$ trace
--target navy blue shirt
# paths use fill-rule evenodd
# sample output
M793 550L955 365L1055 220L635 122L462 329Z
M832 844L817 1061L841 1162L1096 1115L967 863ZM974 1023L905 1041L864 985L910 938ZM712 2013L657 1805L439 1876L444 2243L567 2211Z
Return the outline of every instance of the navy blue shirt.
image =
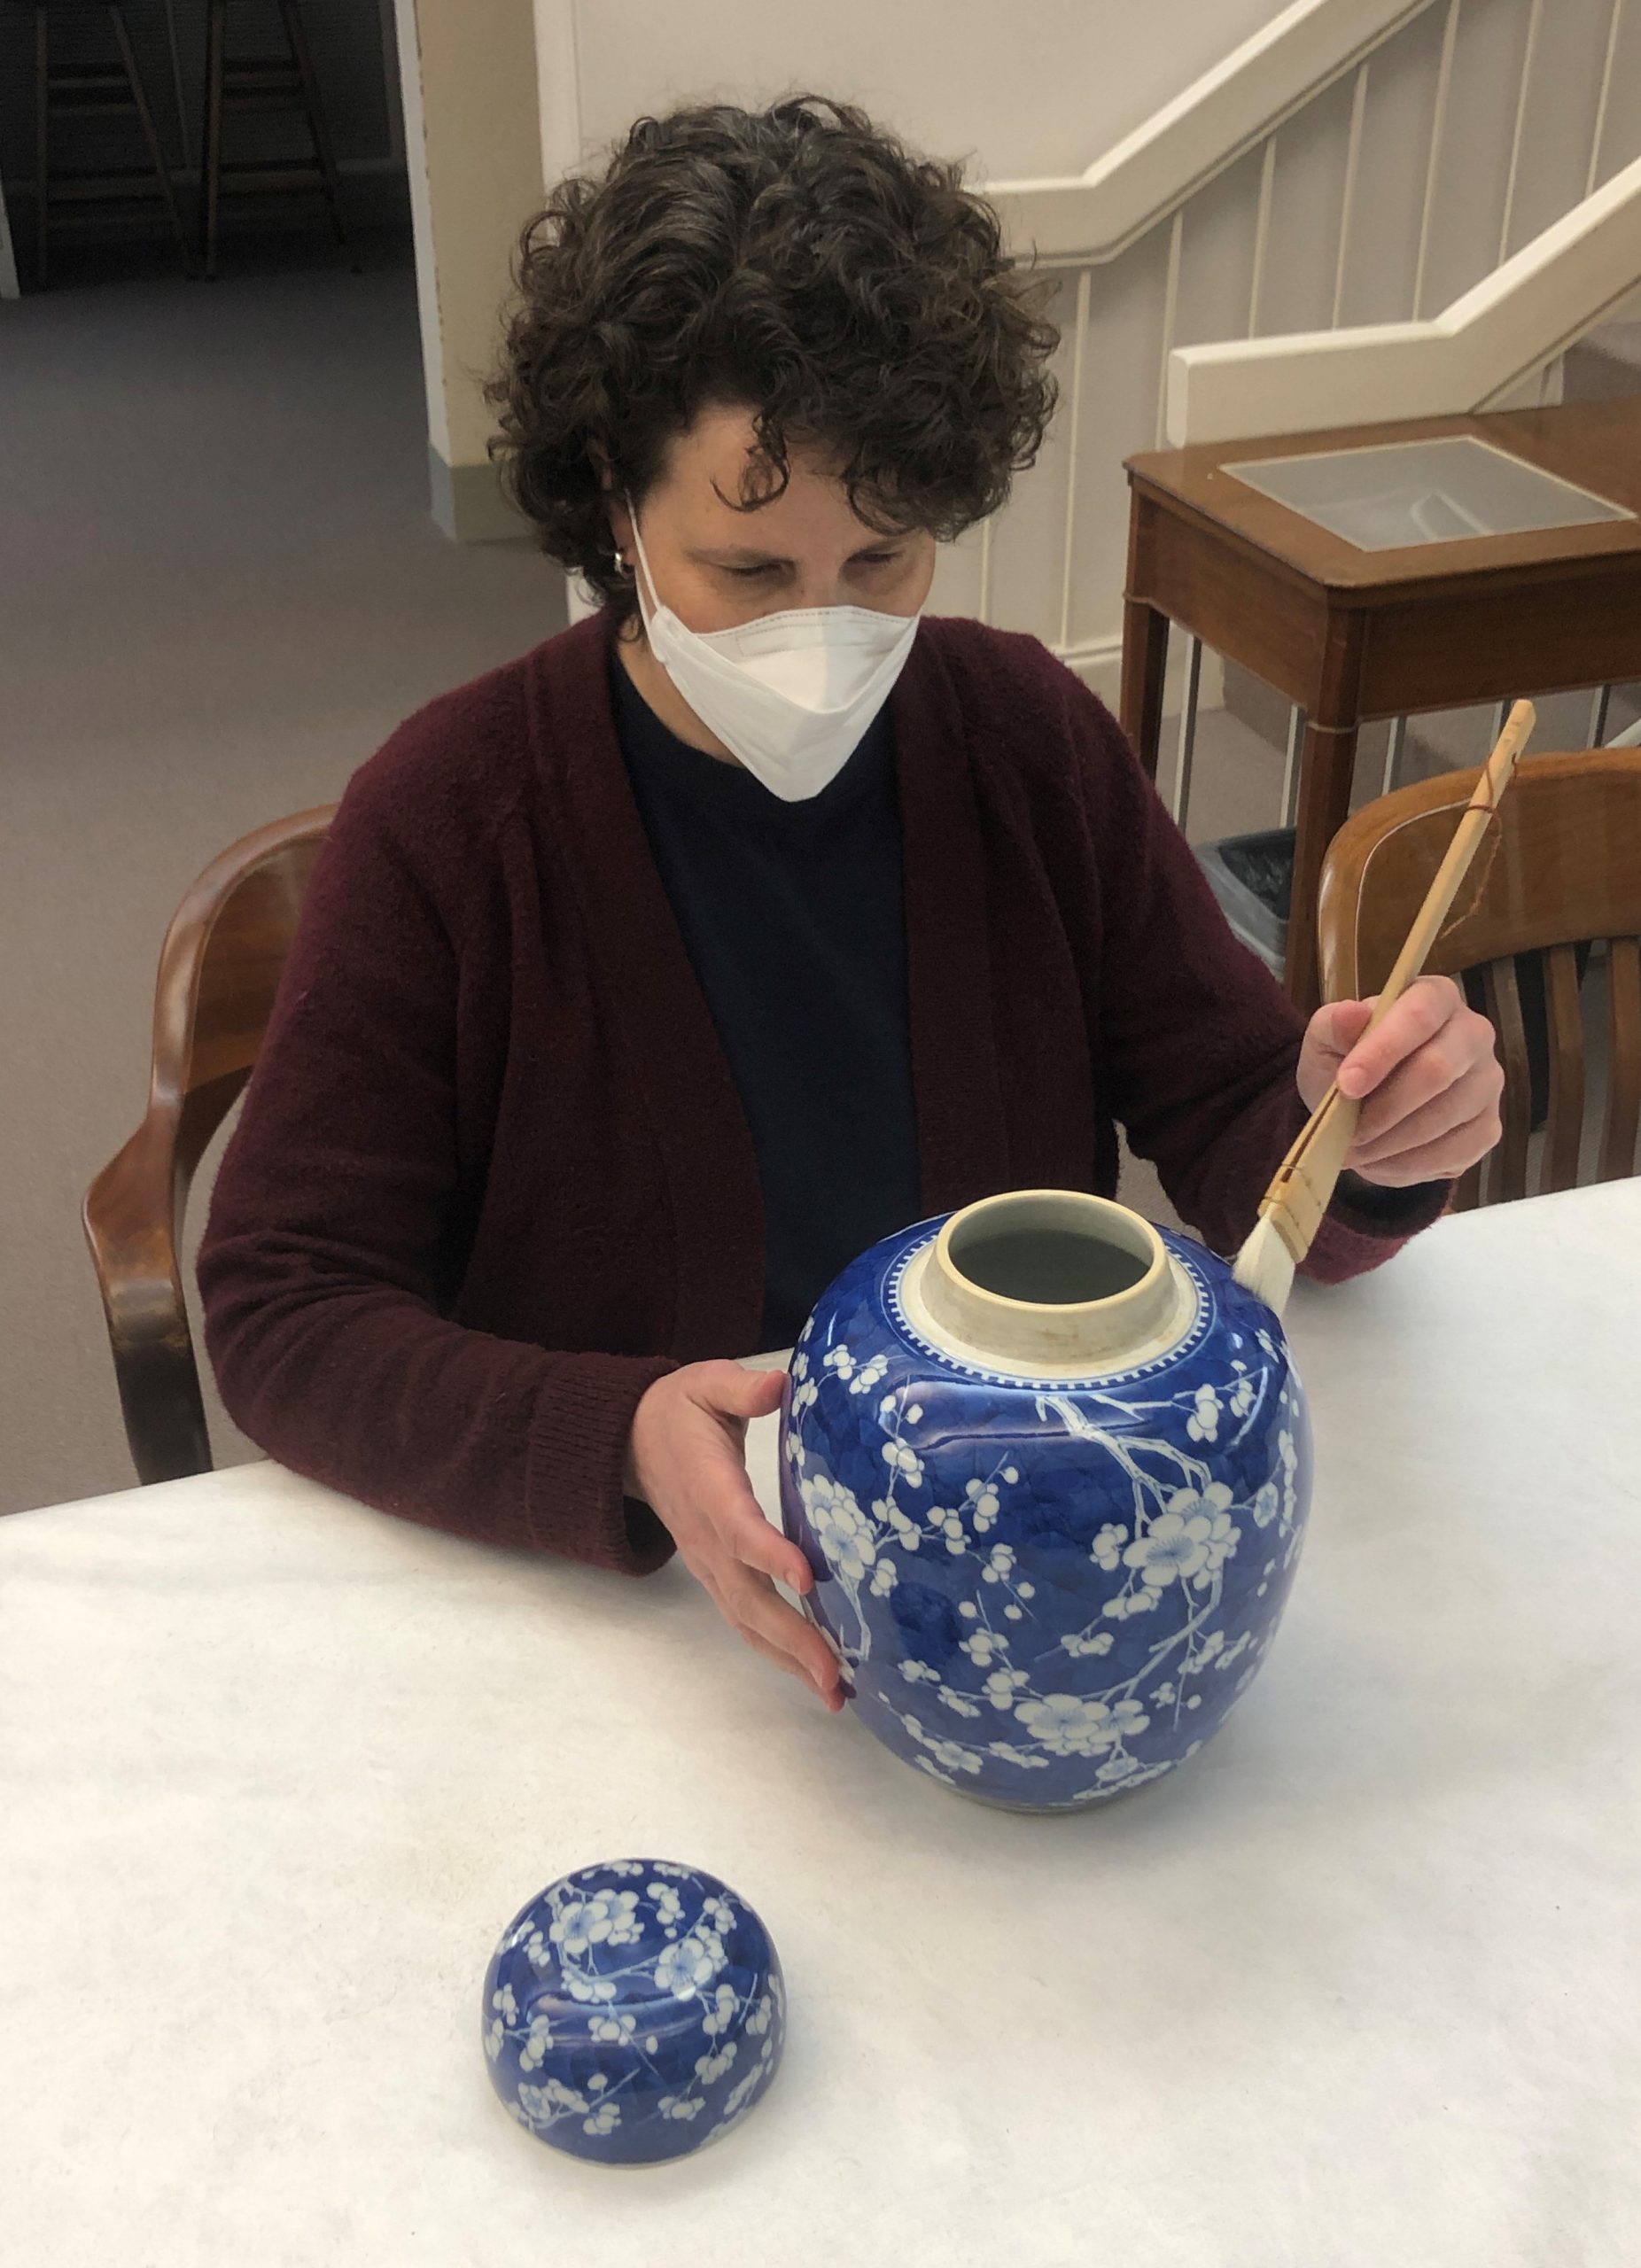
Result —
M785 803L743 768L688 746L656 717L614 654L610 664L618 739L655 859L743 1105L757 1157L765 1216L765 1293L761 1341L766 1349L792 1344L822 1289L859 1252L922 1215L910 1055L900 835L892 727L885 708L833 782L812 800Z

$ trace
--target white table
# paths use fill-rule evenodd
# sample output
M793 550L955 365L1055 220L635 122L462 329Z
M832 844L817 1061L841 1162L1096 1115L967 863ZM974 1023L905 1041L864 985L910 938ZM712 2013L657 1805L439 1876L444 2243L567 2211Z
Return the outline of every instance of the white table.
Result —
M261 1466L19 1517L0 1525L0 2212L4 2257L35 2268L829 2268L992 2262L1022 2268L1629 2268L1641 2248L1637 1573L1641 1573L1641 1184L1625 1184L1447 1222L1376 1278L1296 1298L1289 1320L1318 1417L1320 1481L1310 1540L1281 1641L1225 1733L1189 1769L1100 1814L1039 1821L986 1811L920 1777L731 1642L681 1571L634 1584L424 1534ZM794 2006L786 2068L765 2105L724 2145L673 2168L623 2176L568 2161L513 2125L490 2094L478 2042L480 1977L515 1907L565 1868L627 1852L703 1861L758 1904L782 1948Z

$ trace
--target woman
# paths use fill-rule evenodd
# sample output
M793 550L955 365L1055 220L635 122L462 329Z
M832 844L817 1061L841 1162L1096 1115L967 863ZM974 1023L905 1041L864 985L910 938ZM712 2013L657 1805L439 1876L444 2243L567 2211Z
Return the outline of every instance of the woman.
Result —
M1119 1122L1186 1218L1222 1251L1241 1239L1272 1169L1331 1076L1367 1100L1346 1183L1309 1263L1325 1279L1371 1267L1442 1210L1449 1182L1497 1138L1492 1034L1447 981L1424 980L1365 1040L1366 1004L1336 1004L1304 1024L1237 943L1108 712L1033 640L922 617L937 545L997 509L1047 423L1053 334L956 168L914 159L856 112L808 97L755 115L723 106L641 121L601 178L566 183L527 234L500 400L505 468L546 551L598 592L603 612L414 717L352 781L317 867L272 1024L218 1182L200 1267L209 1344L228 1410L277 1459L381 1507L477 1535L643 1573L677 1550L743 1636L841 1706L832 1654L769 1580L809 1588L805 1560L758 1514L740 1456L746 1421L777 1406L781 1380L729 1359L791 1342L813 1297L856 1251L904 1223L1012 1185L1116 1186Z

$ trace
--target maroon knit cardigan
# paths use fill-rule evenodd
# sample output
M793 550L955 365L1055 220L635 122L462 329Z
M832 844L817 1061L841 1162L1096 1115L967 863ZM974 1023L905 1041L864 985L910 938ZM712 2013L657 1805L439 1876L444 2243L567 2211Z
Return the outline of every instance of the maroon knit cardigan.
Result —
M280 1462L379 1507L446 1528L641 1573L672 1548L653 1512L622 1495L625 1441L641 1394L675 1363L758 1351L763 1232L756 1162L746 1121L631 796L611 718L606 620L590 620L422 711L354 776L316 866L268 1032L217 1183L199 1264L207 1341L226 1406L245 1433ZM1116 1189L1118 1123L1211 1246L1233 1249L1303 1115L1294 1082L1303 1023L1263 967L1233 940L1195 864L1107 711L1034 641L957 620L926 620L892 699L902 819L911 1044L924 1215L1018 1185ZM1384 1224L1337 1202L1310 1256L1310 1273L1334 1280L1373 1265L1442 1208L1436 1189Z

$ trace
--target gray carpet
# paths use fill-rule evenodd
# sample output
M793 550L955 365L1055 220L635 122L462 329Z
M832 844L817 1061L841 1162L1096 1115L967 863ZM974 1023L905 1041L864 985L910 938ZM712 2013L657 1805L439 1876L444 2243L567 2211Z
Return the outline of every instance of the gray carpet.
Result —
M85 1185L139 1121L145 1098L152 976L164 929L186 884L222 846L266 819L331 798L398 720L432 695L532 645L563 622L562 580L525 546L455 548L426 517L424 429L413 279L399 260L369 272L269 273L193 285L169 280L76 284L0 310L0 1511L130 1485L101 1309L77 1219ZM219 1461L249 1454L223 1425Z

